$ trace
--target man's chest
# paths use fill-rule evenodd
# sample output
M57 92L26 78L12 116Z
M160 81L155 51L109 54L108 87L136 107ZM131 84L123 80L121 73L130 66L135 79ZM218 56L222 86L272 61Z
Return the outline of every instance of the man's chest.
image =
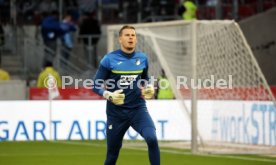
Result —
M132 74L139 73L145 69L146 67L146 63L144 59L140 58L135 58L127 59L117 58L119 59L111 60L110 63L111 68L110 66L112 72L116 72L128 74Z

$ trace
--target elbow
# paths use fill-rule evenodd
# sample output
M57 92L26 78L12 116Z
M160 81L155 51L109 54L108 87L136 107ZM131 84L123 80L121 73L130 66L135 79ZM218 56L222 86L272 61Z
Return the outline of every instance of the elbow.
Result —
M92 91L97 94L99 94L99 93L95 86L93 86Z
M92 91L97 94L101 96L102 96L102 93L100 88L96 86L93 86Z

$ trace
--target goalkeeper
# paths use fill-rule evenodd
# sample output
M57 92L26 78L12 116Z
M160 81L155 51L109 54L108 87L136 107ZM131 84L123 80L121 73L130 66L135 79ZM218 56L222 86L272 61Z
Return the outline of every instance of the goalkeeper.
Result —
M94 80L95 84L93 91L107 99L106 113L107 115L107 153L105 163L105 165L115 165L118 157L124 135L130 126L140 134L145 140L148 146L149 158L151 165L160 165L160 153L154 124L149 114L145 103L145 99L149 99L153 97L154 93L154 89L152 85L143 84L143 87L140 88L139 80L149 81L148 72L148 63L147 56L143 53L135 51L137 41L135 29L133 26L128 26L126 25L121 28L119 32L119 41L121 48L105 55L101 61ZM104 82L105 88L102 87Z

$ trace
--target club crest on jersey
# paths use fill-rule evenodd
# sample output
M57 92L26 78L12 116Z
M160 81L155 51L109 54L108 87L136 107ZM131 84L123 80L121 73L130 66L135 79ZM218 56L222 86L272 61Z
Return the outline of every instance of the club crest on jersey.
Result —
M136 65L140 65L141 64L140 59L136 59L136 63L135 61Z

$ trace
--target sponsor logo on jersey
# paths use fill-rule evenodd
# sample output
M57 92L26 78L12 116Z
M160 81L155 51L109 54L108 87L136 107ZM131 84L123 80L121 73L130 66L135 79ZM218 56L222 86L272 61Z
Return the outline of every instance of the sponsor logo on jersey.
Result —
M133 83L133 81L135 81L138 75L121 75L120 80L119 81L120 85L131 85L129 84Z

